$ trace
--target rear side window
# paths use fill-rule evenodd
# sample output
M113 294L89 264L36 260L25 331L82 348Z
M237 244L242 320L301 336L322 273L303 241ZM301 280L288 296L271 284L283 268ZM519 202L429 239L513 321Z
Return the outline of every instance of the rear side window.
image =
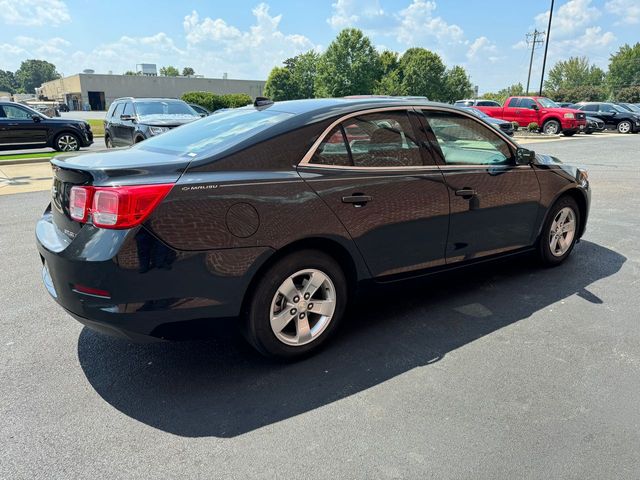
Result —
M424 111L425 116L436 138L446 165L506 165L512 163L512 153L509 145L491 129L477 121L462 115L448 112Z
M500 104L494 101L478 101L477 104L479 106L484 106L499 107L500 105Z
M340 124L327 135L314 154L311 163L315 164L328 165L350 166L352 163L341 125Z
M588 104L590 105L586 105L580 106L580 110L594 112L598 111L598 104Z

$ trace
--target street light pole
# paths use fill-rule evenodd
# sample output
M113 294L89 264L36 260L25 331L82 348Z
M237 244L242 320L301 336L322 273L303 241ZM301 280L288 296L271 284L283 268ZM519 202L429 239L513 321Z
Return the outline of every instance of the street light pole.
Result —
M547 29L546 34L546 40L543 61L542 71L540 83L539 95L542 96L544 78L546 63L549 41L551 30L552 20L554 5L554 0L551 0L551 6L549 14L549 20Z

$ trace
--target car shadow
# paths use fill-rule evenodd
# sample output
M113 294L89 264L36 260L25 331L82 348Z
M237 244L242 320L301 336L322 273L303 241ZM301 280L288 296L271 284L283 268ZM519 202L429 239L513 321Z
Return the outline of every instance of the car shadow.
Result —
M342 327L329 345L316 355L296 363L284 364L265 359L255 353L237 334L224 330L210 340L136 345L83 329L78 340L79 361L88 381L105 401L128 416L158 429L186 437L233 437L318 408L377 385L412 369L437 362L449 352L530 316L565 298L576 294L586 301L601 305L604 301L588 290L589 285L617 273L626 260L624 256L597 244L583 240L565 265L551 269L539 268L531 258L524 257L388 287L379 287L355 303Z

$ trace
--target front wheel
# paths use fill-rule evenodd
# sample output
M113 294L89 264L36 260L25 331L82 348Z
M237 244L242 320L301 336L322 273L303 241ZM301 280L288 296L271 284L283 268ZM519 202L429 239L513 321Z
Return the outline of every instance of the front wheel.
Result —
M254 291L245 313L244 334L247 339L258 351L267 356L285 359L296 359L315 351L328 339L337 326L343 315L347 302L347 282L343 271L335 260L322 252L314 250L301 250L282 258L269 268L261 277Z
M539 241L539 255L542 263L548 266L560 265L570 254L577 240L581 218L579 209L575 200L569 196L563 196L553 205L543 227Z
M54 146L55 150L63 152L76 151L80 149L80 141L78 137L74 134L70 133L63 133L56 137L54 142Z
M618 123L617 128L618 132L621 133L625 134L631 132L632 128L631 122L625 120Z
M559 133L561 128L560 124L558 121L554 120L549 120L543 124L543 132L546 134L551 135L555 135Z
M105 144L107 149L115 148L114 147L111 137L107 135L105 138Z

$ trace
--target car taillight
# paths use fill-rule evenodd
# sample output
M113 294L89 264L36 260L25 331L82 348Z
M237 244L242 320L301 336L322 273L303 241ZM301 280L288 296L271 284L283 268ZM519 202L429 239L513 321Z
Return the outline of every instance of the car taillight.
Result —
M69 211L72 219L84 223L91 218L94 225L101 228L122 229L133 227L143 222L153 210L164 198L172 188L174 184L160 184L156 185L147 185L112 187L75 186L71 188Z
M131 228L143 222L153 210L164 198L172 188L174 184L160 184L156 185L129 186L119 187L94 187L93 200L91 210L91 217L94 225L98 227L118 229Z
M69 200L69 212L72 219L83 223L87 221L88 216L91 203L92 191L91 187L75 186L71 188Z

